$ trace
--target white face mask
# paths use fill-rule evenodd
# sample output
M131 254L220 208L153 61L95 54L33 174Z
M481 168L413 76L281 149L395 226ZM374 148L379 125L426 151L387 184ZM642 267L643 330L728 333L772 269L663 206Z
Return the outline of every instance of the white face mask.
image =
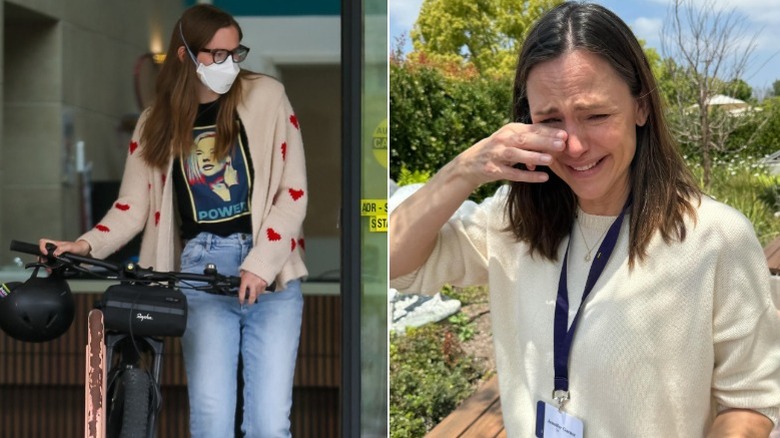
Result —
M233 61L232 56L228 56L226 60L220 64L214 63L207 66L199 62L190 49L183 34L181 23L179 23L180 33L186 49L197 68L196 72L199 78L204 85L217 94L224 94L229 91L240 70L238 64Z
M224 94L229 91L240 70L239 66L234 61L230 55L222 64L213 63L207 66L199 62L196 72L199 78L203 84L216 93L220 94Z

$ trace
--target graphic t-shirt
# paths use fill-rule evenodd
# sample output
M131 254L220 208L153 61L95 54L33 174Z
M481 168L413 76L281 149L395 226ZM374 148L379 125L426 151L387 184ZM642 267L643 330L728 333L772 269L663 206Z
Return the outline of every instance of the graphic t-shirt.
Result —
M216 119L219 107L219 101L200 105L193 130L193 148L191 153L182 159L176 158L174 162L173 176L178 208L181 219L181 234L184 239L189 239L204 231L223 236L239 232L251 234L251 196L253 171L246 143L246 135L239 119L240 134L236 139L229 155L223 159L217 159L214 155L216 132Z

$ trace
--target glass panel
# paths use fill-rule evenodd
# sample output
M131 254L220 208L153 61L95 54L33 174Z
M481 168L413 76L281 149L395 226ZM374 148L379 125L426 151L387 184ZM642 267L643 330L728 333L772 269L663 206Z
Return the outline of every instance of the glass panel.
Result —
M361 349L361 437L387 437L387 425L387 255L387 158L387 0L363 0L364 36L362 107L362 170L361 185L362 209L361 234L362 250Z

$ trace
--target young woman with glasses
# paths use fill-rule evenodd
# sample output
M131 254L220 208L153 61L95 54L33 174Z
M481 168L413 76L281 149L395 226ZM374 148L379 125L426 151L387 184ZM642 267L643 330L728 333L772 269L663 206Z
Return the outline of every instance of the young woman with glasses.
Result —
M200 4L186 10L174 28L166 58L157 81L157 93L153 105L142 113L131 141L119 198L99 224L73 242L55 241L57 254L67 252L103 258L113 253L143 230L140 264L164 271L202 272L207 263L214 263L221 274L241 276L240 288L228 297L187 289L188 323L182 342L189 391L191 436L196 437L234 436L239 356L243 366L243 432L246 437L289 436L294 368L300 332L303 301L299 281L308 273L302 259L303 246L302 225L306 210L307 192L303 146L298 123L281 84L272 78L241 69L238 64L245 59L250 49L240 44L243 32L234 18L213 6ZM41 239L42 248L51 240Z

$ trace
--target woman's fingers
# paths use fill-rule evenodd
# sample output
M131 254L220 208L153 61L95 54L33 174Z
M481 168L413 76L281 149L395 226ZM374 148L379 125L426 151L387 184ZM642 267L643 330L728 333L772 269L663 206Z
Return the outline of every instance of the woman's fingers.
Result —
M49 253L49 246L52 245L54 246L54 250L53 255L58 256L64 252L69 252L67 249L69 242L63 241L58 241L44 238L39 240L39 249L41 254L48 255Z
M47 247L46 249L47 244L52 243L54 243L54 241L47 239L41 238L43 239L39 239L39 250L41 254L47 254L48 252Z
M246 304L251 305L255 303L259 294L258 290L258 286L256 284L246 283L246 285L241 288L242 293L239 293L239 300L240 304L244 304L246 301Z
M567 135L566 131L546 126L539 124L531 125L519 123L509 123L492 135L508 147L526 150L541 152L553 153L563 151Z
M510 147L504 147L503 152L502 150L504 160L509 164L514 165L518 163L526 164L526 166L545 166L552 163L553 157L550 153L526 150Z
M39 249L42 254L48 255L49 251L47 246L51 244L55 246L53 254L54 256L58 256L64 253L68 253L85 256L89 254L91 250L90 244L83 240L79 240L75 242L67 241L58 241L44 238L39 240Z
M514 167L510 167L507 171L507 176L505 179L512 181L520 182L537 183L542 183L548 181L549 177L548 173L540 171L523 170Z
M239 302L243 305L245 301L249 305L254 304L257 300L258 296L264 292L268 284L260 277L248 271L241 271L241 281L239 289Z
M538 166L547 166L551 164L554 158L554 154L561 152L565 147L566 132L541 125L529 125L517 123L511 123L504 126L489 137L477 143L463 154L463 161L467 167L466 174L472 174L472 178L477 185L498 180L505 180L535 183L547 181L549 177L546 172L536 171ZM523 164L526 169L518 168L518 164Z

